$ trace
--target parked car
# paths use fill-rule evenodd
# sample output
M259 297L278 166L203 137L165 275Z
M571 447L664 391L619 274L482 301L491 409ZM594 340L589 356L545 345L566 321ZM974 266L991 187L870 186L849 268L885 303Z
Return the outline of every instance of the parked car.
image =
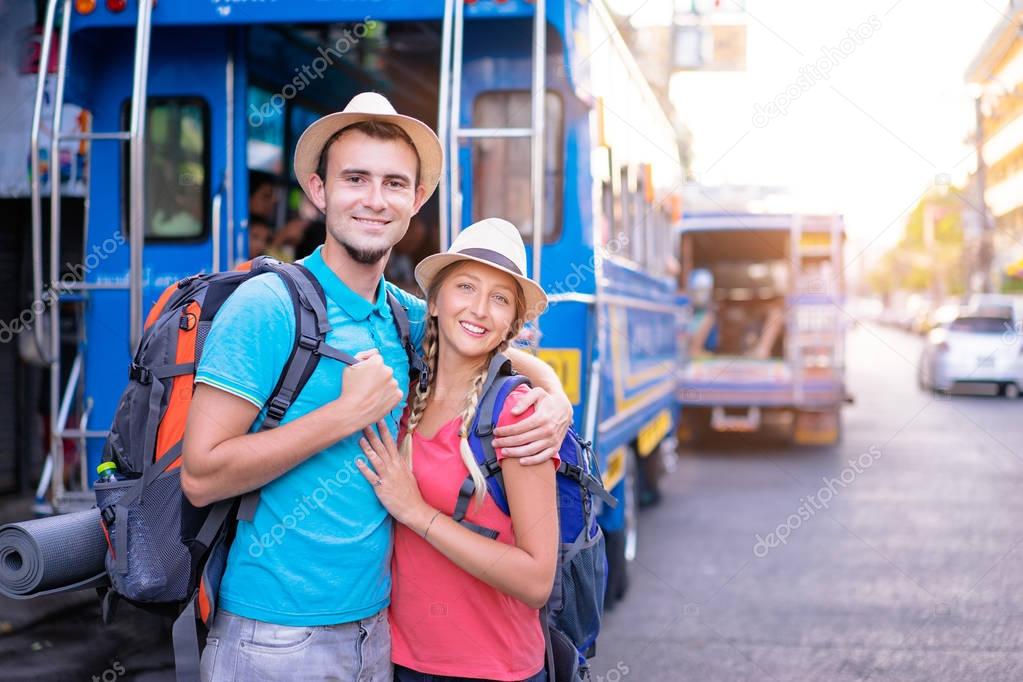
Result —
M990 388L1010 398L1019 398L1023 382L1023 334L1015 317L1007 314L994 314L989 307L963 312L949 323L933 328L926 338L918 368L918 382L922 389L949 393L956 388Z
M956 319L962 307L955 303L947 303L928 309L923 315L917 327L914 331L923 335L940 326L946 326Z

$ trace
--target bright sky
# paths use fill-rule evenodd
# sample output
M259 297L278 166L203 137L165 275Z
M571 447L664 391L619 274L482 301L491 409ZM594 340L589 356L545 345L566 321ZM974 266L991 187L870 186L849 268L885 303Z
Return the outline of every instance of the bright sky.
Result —
M788 186L797 205L809 210L837 211L845 214L853 248L858 252L875 239L863 258L873 260L899 237L905 216L938 175L948 174L954 182L963 182L975 163L967 140L974 125L973 105L964 83L964 71L1008 4L1007 0L974 0L948 3L923 0L749 0L745 5L749 27L746 73L681 73L673 78L670 96L694 133L694 174L705 184L745 183ZM849 30L862 26L863 38L850 50L838 53L829 78L801 88L785 113L754 121L755 105L766 105L791 85L830 48L841 51ZM670 17L671 0L611 2L618 12L640 7L633 23L657 22Z

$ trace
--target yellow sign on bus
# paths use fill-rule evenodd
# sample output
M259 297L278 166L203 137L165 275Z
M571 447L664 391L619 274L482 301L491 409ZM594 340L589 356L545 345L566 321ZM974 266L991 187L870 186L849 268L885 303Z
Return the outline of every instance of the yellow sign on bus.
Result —
M640 429L637 439L637 446L638 452L641 457L645 457L650 454L670 431L671 427L671 413L666 409L660 412L649 422Z
M581 351L577 349L552 349L542 348L537 350L537 356L551 366L556 372L569 399L575 406L581 402L580 390L581 380Z

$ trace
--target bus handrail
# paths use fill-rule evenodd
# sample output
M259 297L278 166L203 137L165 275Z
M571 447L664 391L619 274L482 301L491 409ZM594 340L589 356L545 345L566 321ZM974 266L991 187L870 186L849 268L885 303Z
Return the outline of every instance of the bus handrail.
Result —
M130 129L130 159L129 163L130 185L130 216L129 220L130 244L129 288L130 322L129 333L131 353L137 346L141 335L142 323L142 281L143 251L145 232L145 145L148 67L150 49L152 2L143 0L137 4L138 10L133 78L133 90Z
M545 230L543 221L545 200L544 185L544 165L546 160L544 155L546 98L546 0L535 0L534 5L532 102L531 125L532 129L531 152L531 183L533 228L532 233L533 259L532 278L542 286L541 272L543 243Z
M446 75L451 72L452 50L452 22L455 0L445 0L442 29L442 46L440 70L441 74L439 89L438 122L437 130L442 150L447 150L450 130L450 85ZM450 174L448 179L440 181L439 186L439 207L440 251L445 251L449 248L451 218L449 200L449 192ZM448 171L450 173L450 161Z
M52 501L56 502L62 498L64 490L64 471L63 442L72 401L77 391L77 387L82 373L83 355L81 347L79 348L70 371L65 391L60 401L59 408L51 435L51 446L50 451L53 456L53 476L51 480ZM57 397L53 396L51 403L57 403Z
M30 157L31 169L32 271L33 300L42 302L42 244L41 240L42 220L40 165L40 132L48 66L52 47L52 36L55 24L56 8L59 0L50 0L47 6L43 29L43 38L40 53L31 131L31 153ZM52 364L53 360L46 347L38 321L32 327L33 338L41 359L47 365ZM53 174L53 159L51 159L51 183Z
M234 159L235 111L234 107L235 89L235 69L234 54L235 46L232 42L229 50L225 69L226 115L226 126L227 134L226 145L225 176L223 186L224 193L227 198L226 211L226 222L227 226L225 238L226 267L229 271L234 267L236 258L235 249L234 203L231 199L234 195ZM215 263L214 273L219 271L219 259Z
M51 126L50 153L50 282L57 281L60 268L61 212L60 144L63 113L63 104L71 12L71 0L64 0L55 89L53 104L53 117ZM61 373L60 340L59 297L51 296L47 307L49 327L50 347L48 355L50 394L50 415L57 409L57 398L59 394ZM63 444L60 432L66 425L67 414L64 413L65 425L57 424L60 428L51 434L50 451L56 453L53 487L53 499L58 501L62 497L64 482ZM79 371L82 366L79 359Z
M212 263L211 272L215 273L220 271L220 263L221 241L220 235L222 224L221 216L223 205L224 188L221 188L214 197L212 203Z

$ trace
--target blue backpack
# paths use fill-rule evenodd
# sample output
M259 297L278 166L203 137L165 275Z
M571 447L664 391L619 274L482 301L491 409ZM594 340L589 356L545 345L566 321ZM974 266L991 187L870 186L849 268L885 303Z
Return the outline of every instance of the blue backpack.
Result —
M556 477L558 500L560 539L558 568L551 596L540 615L545 638L548 676L551 682L567 682L586 678L587 659L593 656L601 622L607 576L607 565L604 536L597 522L594 496L613 507L618 503L604 488L600 475L599 466L590 444L570 429L559 449L560 464ZM479 404L468 438L469 445L487 481L487 491L502 512L510 514L500 466L492 444L493 432L507 397L517 387L529 383L527 378L513 372L510 361L499 353L491 361ZM476 488L471 476L467 476L460 489L453 518L463 526L492 539L497 538L497 531L476 525L464 519Z

